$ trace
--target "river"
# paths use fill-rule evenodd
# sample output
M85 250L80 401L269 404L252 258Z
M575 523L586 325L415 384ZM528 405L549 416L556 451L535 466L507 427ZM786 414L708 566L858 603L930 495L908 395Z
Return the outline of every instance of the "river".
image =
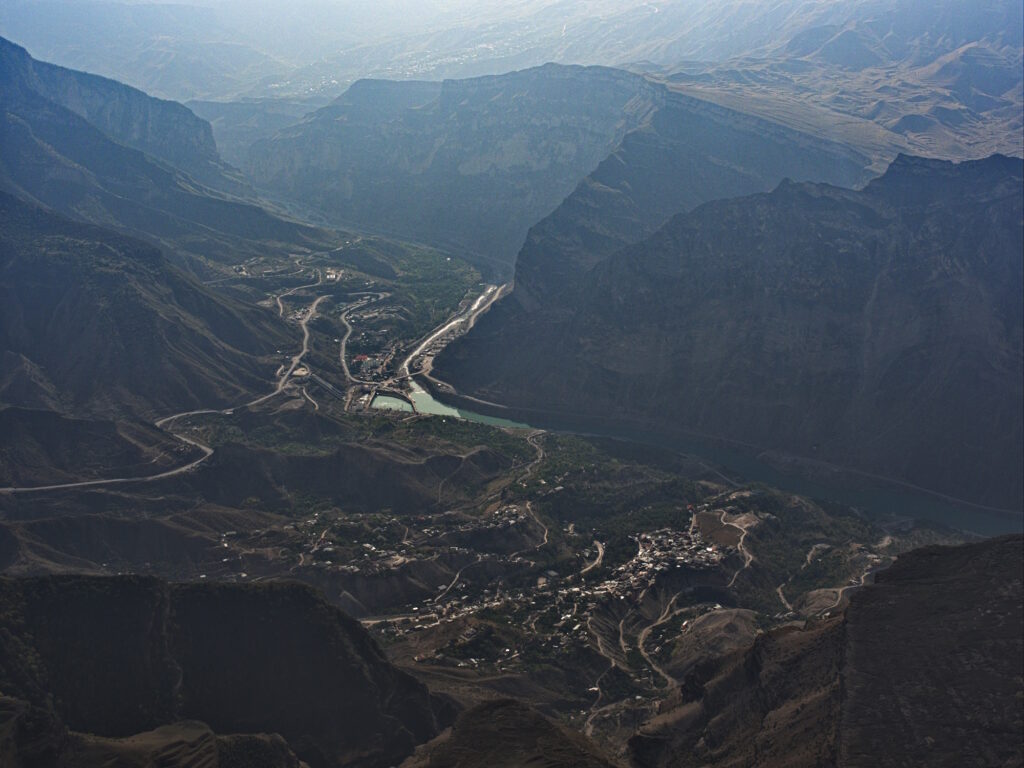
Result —
M811 477L795 472L787 472L761 461L751 452L730 447L714 440L695 438L657 438L646 430L578 423L571 419L552 419L544 416L534 427L569 433L628 440L657 445L669 450L690 454L720 466L726 474L735 474L739 482L756 482L812 498L827 499L860 509L879 519L913 518L987 536L1021 532L1024 527L1024 517L960 505L923 492L855 476L834 481ZM528 424L484 415L447 405L436 399L416 382L411 382L411 399L420 414L454 417L498 427L533 428ZM373 408L388 408L409 412L413 410L409 404L396 398L378 396L373 402Z
M618 422L548 414L531 416L534 425L486 415L448 405L436 399L413 379L409 379L410 397L415 407L401 399L379 394L370 404L375 408L456 418L497 427L528 429L538 428L555 431L639 442L698 457L720 466L726 474L735 473L739 482L755 482L812 498L832 500L856 508L880 519L909 518L931 521L946 526L987 536L1021 532L1024 528L1024 515L1003 513L957 503L926 492L853 474L841 475L834 480L784 470L759 459L754 451L735 448L716 440L693 437L658 437L642 427L631 427ZM407 374L412 362L433 340L467 318L474 319L477 313L487 310L486 299L505 287L488 286L463 316L454 318L434 332L411 353L402 366Z

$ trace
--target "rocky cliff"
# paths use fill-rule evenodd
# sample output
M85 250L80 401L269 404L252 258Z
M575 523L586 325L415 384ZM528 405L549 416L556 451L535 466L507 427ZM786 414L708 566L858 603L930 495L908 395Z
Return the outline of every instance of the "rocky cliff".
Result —
M334 104L251 148L247 170L265 188L314 206L333 219L354 226L385 230L458 250L500 275L507 275L530 227L556 209L567 195L572 204L558 209L563 216L574 216L598 203L621 207L613 215L623 219L616 243L633 242L675 213L714 198L771 188L783 175L842 183L857 181L868 161L854 152L771 123L675 93L638 75L607 68L548 65L505 75L437 83L359 81ZM599 234L621 223L606 222L596 227ZM527 241L528 251L540 235L534 230ZM573 193L573 189L597 167L598 171Z
M674 218L652 237L600 260L601 248L587 249L594 227L558 227L547 264L528 246L522 254L515 292L438 360L434 372L466 394L520 408L612 417L666 434L693 431L807 459L817 468L839 465L911 483L977 503L1019 510L1024 500L1022 489L1022 231L1021 160L999 156L957 165L902 156L878 179L859 192L818 184L783 183L771 193L712 203ZM598 207L590 219L605 222Z
M278 733L309 766L387 766L401 759L451 721L451 710L413 679L392 667L363 629L308 588L295 584L270 584L258 586L173 585L141 577L106 578L52 577L0 582L4 642L0 647L0 682L13 710L22 720L16 731L14 752L64 756L84 748L79 739L68 741L67 730L107 738L108 744L184 720L199 720L217 733L248 734ZM223 754L245 755L245 744L213 745ZM275 765L289 765L289 750L277 748ZM272 744L249 744L257 753L275 752ZM23 737L30 723L35 723L36 738ZM203 737L201 728L190 741L199 744ZM162 764L185 765L190 763L168 759Z
M630 743L634 763L645 768L659 767L756 765L762 768L816 766L843 768L908 765L953 766L1019 765L1022 759L1020 697L1022 669L1022 538L1015 535L959 547L930 547L902 555L893 567L877 575L876 583L855 593L844 615L798 627L788 626L760 635L750 649L694 671L656 717L644 725Z
M642 123L660 96L642 77L606 68L563 67L551 65L512 74L438 83L359 81L333 104L252 147L246 170L264 188L314 206L335 222L403 236L454 249L494 271L506 274L530 226L557 206L561 199L614 148L626 131Z
M189 260L227 260L282 247L323 244L329 236L312 228L288 221L222 191L236 184L219 164L209 127L181 105L158 101L120 84L37 62L20 48L0 38L0 190L76 218L157 241Z
M46 98L71 110L120 143L144 152L173 166L205 177L219 169L220 161L210 125L179 103L152 98L143 92L109 79L33 60L24 49L0 37L0 55L8 72L20 70L23 81Z

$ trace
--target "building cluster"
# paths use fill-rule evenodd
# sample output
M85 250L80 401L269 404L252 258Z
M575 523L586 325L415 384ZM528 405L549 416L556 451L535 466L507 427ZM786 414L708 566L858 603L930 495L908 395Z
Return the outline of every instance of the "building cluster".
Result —
M632 560L616 568L613 578L604 582L594 591L598 594L606 593L621 597L636 594L653 584L660 574L676 569L709 569L717 566L723 558L722 550L705 542L698 531L678 531L671 529L662 529L632 537L637 542L638 551Z
M506 505L494 511L488 516L478 519L471 519L456 526L455 530L462 532L469 532L485 530L504 530L528 521L530 517L518 505Z

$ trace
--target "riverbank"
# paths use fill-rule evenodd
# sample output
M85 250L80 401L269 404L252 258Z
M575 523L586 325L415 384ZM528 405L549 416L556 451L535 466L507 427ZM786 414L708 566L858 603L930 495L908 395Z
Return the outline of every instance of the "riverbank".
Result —
M914 518L985 536L1022 532L1024 528L1024 514L1010 510L999 510L948 497L933 491L851 469L784 454L757 446L673 428L663 423L644 422L550 410L512 408L457 394L430 377L421 377L420 386L429 392L433 401L460 414L472 413L477 419L489 418L526 424L539 429L642 443L703 458L737 474L737 480L762 483L797 494L835 501L861 510L878 519Z

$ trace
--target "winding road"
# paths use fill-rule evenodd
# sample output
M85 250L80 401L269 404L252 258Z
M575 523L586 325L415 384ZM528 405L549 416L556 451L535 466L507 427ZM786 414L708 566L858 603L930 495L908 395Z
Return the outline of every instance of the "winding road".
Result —
M742 531L737 547L738 551L743 555L745 561L743 567L736 571L726 588L732 588L740 574L744 571L749 568L754 559L753 555L746 549L745 542L750 525L742 525L735 521L730 523L725 521L726 512L722 510L720 518L721 525L731 525L738 528Z
M487 287L484 291L468 308L434 330L415 347L398 369L395 380L399 381L410 378L410 367L415 358L424 352L434 341L462 323L468 322L467 329L472 327L479 315L484 311L499 297L506 286L492 286Z
M300 324L303 334L303 341L300 351L291 359L290 366L279 378L275 390L267 395L256 399L246 404L246 407L254 406L272 398L281 393L287 385L291 376L299 365L309 350L310 334L308 326L310 322L316 315L320 303L328 297L320 296L308 307Z
M346 381L352 384L359 384L375 386L376 382L358 379L352 375L347 360L347 344L354 330L349 320L351 313L363 308L376 301L380 301L390 296L390 292L381 292L367 295L367 297L358 301L354 304L347 307L341 314L340 319L346 330L340 342L339 349L339 359Z
M677 681L650 657L646 649L646 641L652 631L670 620L688 608L672 609L681 593L677 593L669 600L658 619L643 630L639 635L637 641L637 647L647 664L660 676L664 679L670 688L676 685Z
M165 430L180 441L200 450L204 455L180 467L152 475L137 477L119 477L67 483L25 487L0 487L0 495L10 495L79 489L118 485L152 483L188 473L202 464L214 454L213 448L172 429ZM291 365L279 376L274 391L238 407L248 407L257 405L278 395L285 389L291 376L309 350L310 335L308 325L315 315L320 304L327 296L320 296L309 306L300 325L303 332L303 341L301 349L291 360ZM190 416L212 414L230 415L235 408L221 409L200 409L183 412L158 419L153 425L162 430L174 422ZM304 287L309 288L321 283L317 282L311 286L301 286L291 290L282 296L290 294ZM278 305L283 315L283 309L278 296Z
M583 568L580 572L580 576L583 576L596 568L600 567L603 561L605 550L604 546L600 541L594 540L593 544L594 544L597 550L597 555L595 560Z

